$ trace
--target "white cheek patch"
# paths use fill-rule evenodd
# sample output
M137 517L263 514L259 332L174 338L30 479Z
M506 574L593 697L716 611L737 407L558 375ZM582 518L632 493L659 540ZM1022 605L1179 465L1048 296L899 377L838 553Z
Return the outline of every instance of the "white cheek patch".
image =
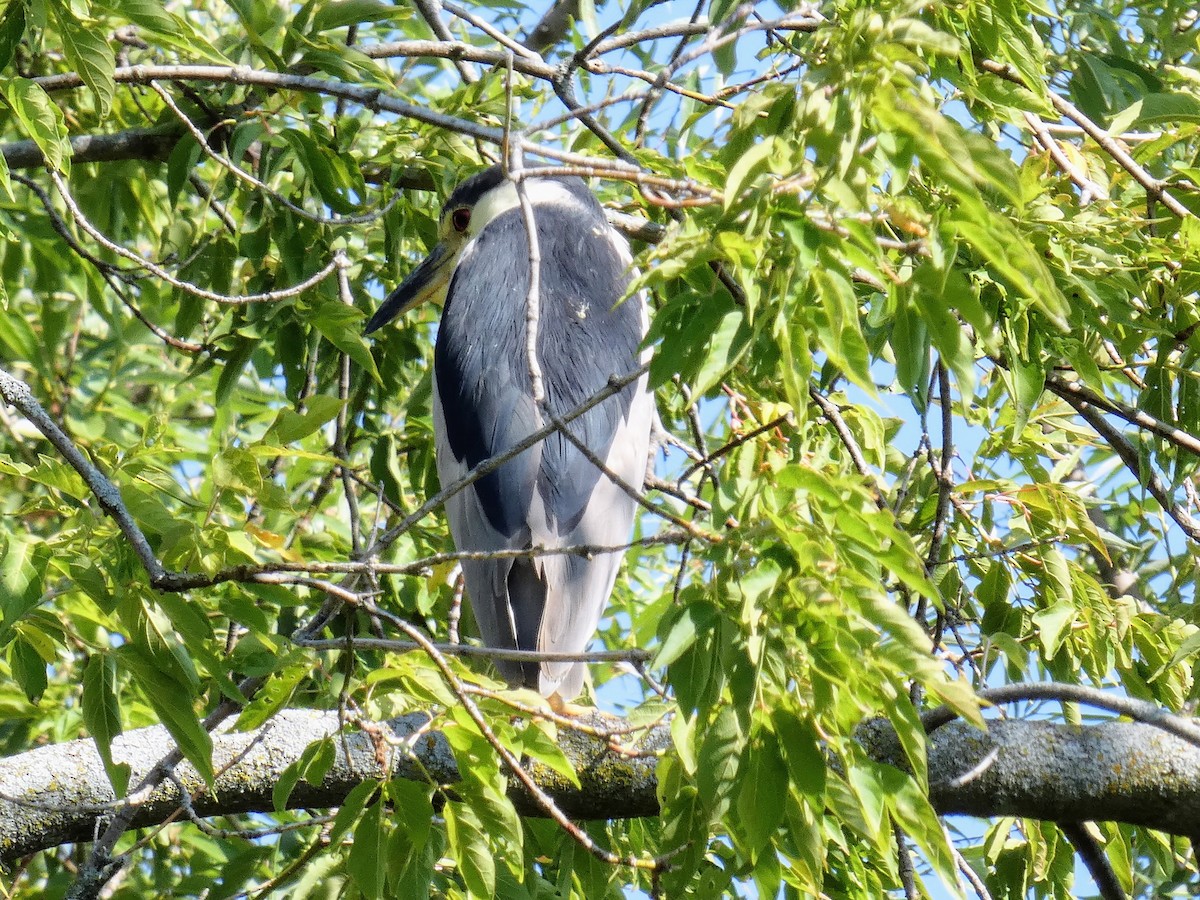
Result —
M505 212L521 205L514 183L506 180L480 198L472 211L468 235L473 238L494 219Z
M475 236L497 217L521 205L516 185L510 181L506 180L481 197L472 211L471 222L467 233L471 237ZM535 221L537 215L536 208L545 205L555 205L572 208L579 206L579 200L560 182L550 179L532 179L525 182L525 192L529 201L535 208Z

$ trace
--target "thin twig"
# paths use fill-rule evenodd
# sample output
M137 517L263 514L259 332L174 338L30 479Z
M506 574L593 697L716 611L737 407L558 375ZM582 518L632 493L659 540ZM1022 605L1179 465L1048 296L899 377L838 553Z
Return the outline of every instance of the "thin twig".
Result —
M204 289L192 283L177 278L155 263L110 240L90 222L79 207L61 175L54 170L47 168L49 175L77 225L97 242L111 252L133 262L179 290L197 297L226 305L236 306L264 302L277 302L298 296L321 282L337 269L337 256L319 271L304 281L287 288L258 294L242 295L225 295Z
M571 444L609 480L646 511L665 519L695 537L716 543L723 541L720 536L700 529L692 523L676 515L663 507L650 502L642 491L630 484L613 471L563 423L561 428L557 429ZM552 423L561 420L551 419Z
M532 397L539 423L544 422L545 404L545 390L542 371L538 355L538 343L541 305L541 258L535 213L527 192L525 180L522 176L523 159L516 145L507 162L507 175L514 182L526 232L529 274L525 313L525 352Z
M442 1L441 6L456 17L468 23L490 37L515 55L537 64L545 65L541 55L493 26L485 20L475 15L465 8L454 3Z
M912 855L907 845L907 838L901 826L896 823L893 827L893 835L897 851L899 875L904 892L905 900L918 900L920 895L917 889L913 864Z
M1057 825L1070 842L1087 869L1103 900L1127 900L1127 895L1102 848L1089 831L1086 823L1061 822Z
M1063 397L1079 414L1109 445L1129 470L1145 487L1170 517L1192 541L1200 543L1200 523L1177 505L1154 469L1144 470L1139 454L1122 432L1106 420L1101 412L1088 401L1067 392Z
M1137 181L1155 201L1160 202L1176 215L1187 219L1193 215L1190 210L1167 192L1163 183L1156 179L1134 159L1117 140L1059 94L1047 88L1048 99L1059 113L1073 121L1109 155L1114 161ZM1016 84L1029 87L1014 67L1008 64L984 58L978 62L983 70Z
M349 411L352 370L352 361L349 354L341 352L339 362L338 398L342 401L335 421L335 435L333 452L340 462L339 468L351 531L351 548L354 558L362 556L362 542L358 499L355 483L350 474L349 457ZM337 258L343 261L336 272L340 300L348 307L353 308L354 302L347 272L350 261L340 254Z
M959 850L954 845L948 832L943 825L947 843L954 859L956 867L969 884L979 900L992 900L990 893L982 880Z
M1025 682L981 690L976 693L980 700L993 705L1023 701L1042 700L1083 704L1110 711L1158 728L1200 748L1200 724L1191 719L1171 713L1150 702L1111 694L1100 689L1081 685L1052 682ZM948 706L941 706L920 715L927 734L956 719L959 714Z
M458 643L436 643L429 640L428 644L446 655L465 657L523 662L580 662L587 663L610 662L643 662L652 658L653 653L639 649L622 650L571 652L550 652L478 646ZM294 642L302 646L316 650L345 650L350 647L367 650L402 652L425 648L425 645L397 639L348 636L331 639L312 638ZM354 600L361 605L362 595L354 595Z
M706 468L713 462L731 452L738 447L769 431L787 424L791 419L791 414L784 414L733 439L695 463L691 466L680 476L680 480L685 480L701 468Z
M535 431L503 452L481 462L459 480L444 488L399 523L380 536L366 554L368 558L376 555L429 513L443 505L451 497L492 472L561 428L563 424L574 420L638 379L649 370L649 362L643 362L637 369L623 376L611 378L608 384L567 414Z
M35 181L21 174L11 173L10 178L34 193L43 207L53 228L76 255L93 266L100 274L109 274L127 283L132 283L145 277L143 273L135 270L123 269L94 255L79 243L55 208L50 194Z
M1048 372L1045 380L1046 388L1073 405L1073 398L1083 401L1105 412L1115 415L1129 423L1195 455L1200 456L1200 438L1159 419L1146 412L1114 399L1096 393L1080 382L1068 379L1055 372Z
M27 385L4 370L0 370L0 396L7 403L17 408L54 447L81 477L104 511L113 518L150 577L152 581L165 575L166 571L156 557L145 535L130 514L116 486L94 466L37 401Z
M453 41L453 37L446 25L441 18L440 12L443 5L439 0L414 0L414 4L426 23L437 37L443 41ZM478 81L480 76L466 61L458 57L453 61L465 83L472 84Z
M660 69L641 108L637 119L635 131L635 141L639 146L643 144L651 110L662 94L664 86L670 79L672 72L671 66L679 59L687 45L691 35L684 35L679 40L675 48L667 59L667 65ZM689 19L689 24L694 24L699 21L700 15L706 5L706 0L698 0Z
M657 872L665 864L661 859L631 857L623 857L599 846L586 832L567 817L548 794L536 783L513 753L499 740L465 687L455 675L443 654L415 628L401 619L390 617L390 621L421 647L439 670L443 678L483 737L492 747L510 772L521 784L538 807L586 851L604 863Z
M386 214L402 195L398 192L378 209L371 212L352 216L336 216L332 217L310 212L292 202L258 178L235 164L232 160L216 151L210 144L206 136L177 104L172 96L157 81L151 80L149 85L189 132L204 154L239 180L252 187L301 218L320 224L343 226L368 224L376 221Z
M938 482L938 494L933 531L925 567L927 574L932 572L937 565L946 533L950 509L950 498L953 485L953 413L948 372L943 361L939 359L935 372L939 387L939 396L941 411L942 444L940 465L935 466L935 476Z
M1079 202L1081 206L1087 205L1095 198L1107 199L1107 193L1103 186L1091 179L1070 160L1040 118L1032 112L1025 111L1023 116L1038 141L1049 154L1055 163L1080 190Z
M809 397L825 417L833 426L857 471L871 485L874 502L881 511L888 509L884 494L883 486L878 477L868 465L857 442L835 404L810 385L809 390Z
M346 99L374 112L390 113L455 133L497 145L504 141L503 129L481 124L476 121L442 113L432 108L409 103L390 96L378 88L351 84L337 80L258 70L248 67L204 65L139 65L115 69L113 76L117 83L145 84L152 80L167 80L245 85L277 90L290 90ZM637 174L639 170L622 161L589 156L562 150L522 139L522 152L565 163L588 166L612 173ZM75 72L32 79L47 92L76 89L83 86L83 80Z

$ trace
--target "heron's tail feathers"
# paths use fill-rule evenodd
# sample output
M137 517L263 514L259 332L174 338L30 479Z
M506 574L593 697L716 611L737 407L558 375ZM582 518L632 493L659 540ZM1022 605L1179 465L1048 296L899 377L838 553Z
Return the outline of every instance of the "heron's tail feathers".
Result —
M534 650L538 648L538 626L542 619L546 601L546 583L539 570L538 559L516 559L507 576L507 587L509 622L515 641L516 648L522 650ZM535 662L523 662L519 664L524 685L537 690L539 684L539 664Z

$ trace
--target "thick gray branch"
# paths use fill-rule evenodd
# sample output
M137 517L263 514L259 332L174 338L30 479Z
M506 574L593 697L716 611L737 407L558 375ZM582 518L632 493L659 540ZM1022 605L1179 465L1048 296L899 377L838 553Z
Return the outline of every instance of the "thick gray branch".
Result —
M936 729L930 738L929 765L931 800L938 813L986 817L1017 816L1058 822L1120 821L1188 837L1200 819L1200 749L1149 724L1115 722L1081 728L1046 722L998 720L983 733L960 721ZM38 748L0 762L0 861L9 861L65 842L89 840L96 835L97 819L111 815L114 798L96 749L90 739ZM195 813L205 816L272 810L272 791L284 770L314 741L338 732L336 712L287 710L258 732L214 734L216 789L211 795L187 763L176 768L180 781L193 793ZM359 731L334 739L335 763L320 785L298 783L288 803L294 808L336 808L361 781L395 775L453 785L459 774L445 739L437 730L426 731L427 716L414 714L378 726L374 735ZM572 819L649 817L658 813L654 757L629 757L610 751L602 741L561 728L559 741L580 774L580 789L541 767L533 768L534 779ZM113 757L132 766L131 784L137 784L154 764L174 748L166 729L155 727L131 731L114 741ZM888 723L880 719L863 724L856 735L873 759L903 767L903 753ZM163 822L178 806L178 787L166 781L148 797L131 821L135 827ZM642 749L665 749L670 737L662 725L643 742ZM514 799L524 813L537 815L539 810L514 788Z
M938 728L930 737L928 756L931 802L939 814L969 814L977 817L1015 816L1060 822L1118 821L1185 836L1193 834L1200 819L1200 748L1153 726L1140 723L1114 722L1084 727L1011 719L991 721L986 734L961 721ZM873 720L859 728L856 736L873 759L905 768L903 751L886 720Z
M164 160L183 134L182 127L156 127L152 128L137 128L110 134L82 135L71 137L72 161L76 163L104 162L130 159L143 160ZM40 168L45 167L45 159L40 148L31 140L0 144L0 152L11 169Z
M94 839L98 820L113 815L114 795L93 741L86 739L38 748L0 762L0 861L10 861L65 842ZM314 741L338 733L337 712L286 709L259 731L214 734L215 791L208 793L196 771L186 762L175 767L178 780L192 793L195 813L206 816L273 810L272 791L284 771ZM291 808L326 808L339 806L351 789L365 780L397 776L418 780L428 777L441 784L453 784L460 776L445 737L435 730L422 733L430 721L425 714L413 714L378 725L376 735L358 732L334 738L335 762L320 785L299 782L288 800ZM559 742L579 773L580 789L539 765L532 769L535 780L569 816L578 819L625 818L658 814L654 756L629 757L612 752L600 740L562 728ZM113 741L113 760L131 765L130 784L137 784L175 745L164 727L151 727L128 732ZM177 783L165 781L152 792L132 819L133 828L164 822L179 806ZM643 743L643 749L665 747L669 737L662 726ZM526 797L514 792L514 799L522 813L539 814Z

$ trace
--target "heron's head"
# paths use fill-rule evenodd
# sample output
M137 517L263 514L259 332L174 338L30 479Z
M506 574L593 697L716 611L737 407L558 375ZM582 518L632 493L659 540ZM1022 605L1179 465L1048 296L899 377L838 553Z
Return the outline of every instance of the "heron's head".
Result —
M442 208L439 218L439 242L431 253L385 300L367 323L365 333L370 334L398 316L427 300L443 301L465 246L490 222L502 213L519 205L518 195L512 182L506 178L499 166L493 166L466 179L456 187Z

